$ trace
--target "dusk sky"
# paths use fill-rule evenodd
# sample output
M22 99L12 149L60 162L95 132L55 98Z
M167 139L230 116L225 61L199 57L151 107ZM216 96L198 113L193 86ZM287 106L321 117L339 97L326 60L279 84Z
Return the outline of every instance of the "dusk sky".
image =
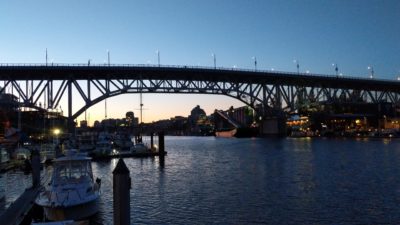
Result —
M338 63L339 72L346 76L368 77L367 66L373 66L376 79L390 79L394 81L400 73L400 1L378 0L311 0L305 1L233 0L157 0L128 1L72 0L65 1L18 0L14 1L0 1L0 63L45 63L45 49L48 48L49 60L55 63L86 63L90 58L93 64L104 63L107 58L107 49L111 54L111 63L148 64L157 64L156 50L160 51L162 65L180 65L213 66L212 52L216 54L217 66L230 68L234 67L250 69L254 67L253 55L257 58L258 69L296 72L295 58L300 61L300 71L323 74L335 74L333 63ZM187 116L192 108L199 104L209 115L215 108L226 109L232 106L242 106L241 102L228 97L209 95L186 95L144 94L144 118L145 122L161 119L167 119L176 115ZM125 116L126 111L134 110L135 114L139 116L139 97L136 93L112 98L108 100L108 117L120 118ZM104 118L104 102L92 107L89 111L91 123L95 120Z

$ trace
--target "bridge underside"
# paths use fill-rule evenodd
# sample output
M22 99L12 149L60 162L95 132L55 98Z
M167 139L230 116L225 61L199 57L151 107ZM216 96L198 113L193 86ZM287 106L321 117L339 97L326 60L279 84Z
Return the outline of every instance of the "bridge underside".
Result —
M333 102L337 101L346 102L365 102L372 103L387 102L397 104L400 102L400 97L398 93L391 92L347 89L315 87L260 84L255 84L244 82L219 82L188 80L163 80L141 79L126 79L122 80L118 79L100 80L90 79L92 80L40 80L42 81L28 80L23 81L11 80L3 81L3 85L0 89L0 93L6 93L15 95L19 100L21 106L49 109L55 109L60 106L62 101L71 102L71 106L68 110L68 114L74 119L90 107L107 98L123 94L136 93L212 94L225 95L239 100L251 107L264 109L263 113L267 113L271 109L280 109L286 112L291 113L296 112L301 105L320 102Z

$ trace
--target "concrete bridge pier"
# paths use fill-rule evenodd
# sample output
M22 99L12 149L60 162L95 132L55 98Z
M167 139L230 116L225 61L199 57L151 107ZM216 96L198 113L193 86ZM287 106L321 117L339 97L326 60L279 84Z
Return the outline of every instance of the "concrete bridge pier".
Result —
M263 136L276 136L281 137L286 136L286 118L285 118L281 116L277 116L275 117L270 117L262 118L262 120L260 122L260 135Z

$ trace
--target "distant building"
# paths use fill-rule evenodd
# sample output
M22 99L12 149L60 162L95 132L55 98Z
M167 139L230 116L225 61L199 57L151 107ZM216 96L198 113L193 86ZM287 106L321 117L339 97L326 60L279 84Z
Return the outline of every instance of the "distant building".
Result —
M211 122L203 109L202 110L198 104L196 107L191 110L191 113L188 118L189 132L192 135L209 135L213 129L212 123Z
M235 108L231 107L227 112L227 113L234 121L238 123L243 127L249 127L254 121L254 114L253 109L247 106L242 106L244 107Z
M126 114L126 115L125 119L126 117L127 126L133 126L135 124L134 121L135 117L134 116L134 112L130 111L129 110Z
M97 120L95 121L93 126L96 128L101 128L101 123Z
M86 120L82 120L81 122L80 120L80 127L85 128L89 127L88 126L88 124Z

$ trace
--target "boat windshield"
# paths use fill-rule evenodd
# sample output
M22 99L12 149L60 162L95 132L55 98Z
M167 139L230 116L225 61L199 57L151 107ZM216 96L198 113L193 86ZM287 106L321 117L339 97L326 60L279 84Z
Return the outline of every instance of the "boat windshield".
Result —
M56 185L68 183L80 183L84 181L89 181L93 179L92 176L91 166L90 161L71 161L67 162L59 162L55 168L53 180L54 184Z

